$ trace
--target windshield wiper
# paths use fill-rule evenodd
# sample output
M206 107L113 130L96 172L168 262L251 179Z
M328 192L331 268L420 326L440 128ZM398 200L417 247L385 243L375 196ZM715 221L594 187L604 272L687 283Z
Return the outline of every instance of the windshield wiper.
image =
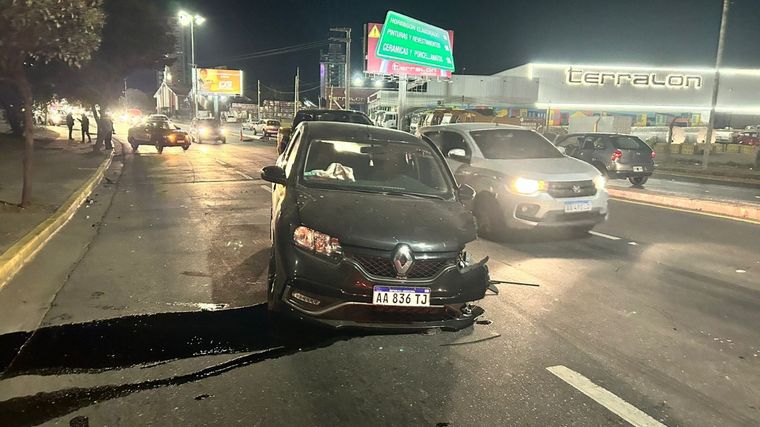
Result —
M419 193L409 192L393 191L389 191L381 191L382 194L396 196L403 196L419 198L433 199L442 200L446 200L441 196L431 194Z

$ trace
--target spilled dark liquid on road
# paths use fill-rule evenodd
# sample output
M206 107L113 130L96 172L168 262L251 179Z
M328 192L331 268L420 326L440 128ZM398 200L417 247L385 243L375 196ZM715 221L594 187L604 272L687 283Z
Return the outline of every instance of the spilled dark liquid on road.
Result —
M91 322L42 328L32 332L20 332L0 336L0 380L22 375L52 375L102 371L139 366L148 366L204 355L248 353L234 359L187 374L135 383L84 388L73 388L10 399L0 403L3 425L35 425L59 417L95 403L127 395L139 391L184 384L215 376L237 368L299 352L328 346L335 342L356 337L358 333L334 331L300 324L297 328L286 322L283 327L273 328L270 323L266 305L260 305L230 310L169 313L125 317Z

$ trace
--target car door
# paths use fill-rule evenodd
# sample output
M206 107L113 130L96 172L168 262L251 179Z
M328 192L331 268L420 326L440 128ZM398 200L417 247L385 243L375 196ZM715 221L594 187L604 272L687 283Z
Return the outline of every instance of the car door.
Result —
M580 138L580 145L578 155L574 156L580 159L589 163L592 163L592 159L594 152L595 141L600 137L596 136L592 136L588 135Z

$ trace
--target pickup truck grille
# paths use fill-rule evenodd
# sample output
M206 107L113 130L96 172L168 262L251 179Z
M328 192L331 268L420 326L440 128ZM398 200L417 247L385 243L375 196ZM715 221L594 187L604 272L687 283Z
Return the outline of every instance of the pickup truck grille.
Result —
M590 196L595 195L597 191L593 181L591 180L586 180L584 181L550 182L548 185L548 194L555 198L566 198Z

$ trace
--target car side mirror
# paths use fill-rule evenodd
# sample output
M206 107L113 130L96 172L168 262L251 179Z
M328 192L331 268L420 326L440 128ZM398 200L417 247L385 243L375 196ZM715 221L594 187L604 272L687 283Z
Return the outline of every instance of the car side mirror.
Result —
M476 192L470 185L462 184L458 190L458 195L461 202L469 202L473 200L475 196Z
M267 166L262 169L261 174L261 178L266 181L276 184L286 185L286 180L285 171L281 167L277 166Z
M448 157L454 160L462 162L469 163L469 159L464 149L453 149L448 151L447 156Z
M558 146L556 147L562 154L566 154L566 150L565 147Z

